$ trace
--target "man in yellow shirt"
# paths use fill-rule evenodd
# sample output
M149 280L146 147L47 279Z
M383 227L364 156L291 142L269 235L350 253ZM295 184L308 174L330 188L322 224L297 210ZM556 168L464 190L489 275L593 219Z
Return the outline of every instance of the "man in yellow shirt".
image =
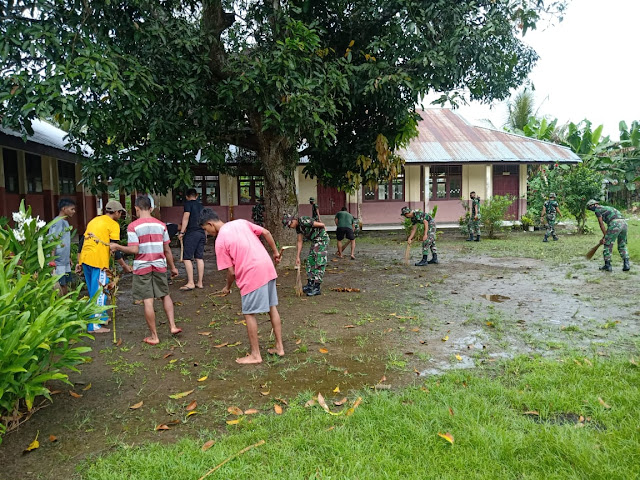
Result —
M97 303L102 306L106 304L106 296L103 292L103 286L109 282L105 271L109 268L110 250L110 243L120 241L120 226L118 221L126 212L121 203L112 199L105 205L105 214L92 219L88 224L84 236L84 240L78 258L78 263L76 267L76 273L84 272L85 279L91 299L99 292ZM107 333L111 330L103 326L109 318L106 314L102 314L98 319L99 323L88 323L88 333Z

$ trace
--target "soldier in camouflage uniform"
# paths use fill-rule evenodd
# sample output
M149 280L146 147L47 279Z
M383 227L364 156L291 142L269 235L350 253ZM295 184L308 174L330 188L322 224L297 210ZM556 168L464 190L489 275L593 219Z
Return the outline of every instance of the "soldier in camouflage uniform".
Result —
M599 270L612 272L611 259L613 244L617 238L618 247L618 251L623 261L623 271L629 271L630 267L629 256L626 245L627 241L627 224L622 215L617 209L607 206L601 206L597 200L589 200L587 203L587 208L595 213L599 223L603 236L600 243L604 245L603 254L605 264ZM605 222L607 226L605 229Z
M260 226L264 226L264 214L265 210L264 205L264 201L263 197L260 197L257 204L252 207L252 219L253 223Z
M424 231L422 247L423 256L420 262L415 263L415 266L425 266L428 264L438 264L437 248L435 243L436 237L436 226L435 221L431 215L420 210L412 210L407 206L401 208L401 215L406 218L410 218L413 226L407 242L411 244L417 229L419 223L424 223ZM432 259L428 260L429 251L432 251Z
M476 236L475 241L480 241L480 199L474 191L470 193L471 204L469 220L468 224L469 236L468 241L474 241L474 233Z
M562 215L559 209L559 205L556 199L556 193L549 193L549 199L544 203L542 212L541 213L541 222L544 222L546 216L547 227L543 242L548 242L548 237L552 236L554 241L559 240L555 232L556 216L562 216Z
M318 222L319 222L319 214L317 206L315 202L315 198L310 196L309 201L312 207L312 213L311 217L313 221Z
M307 260L306 270L308 279L308 284L302 289L308 296L313 296L321 294L320 288L325 272L328 261L328 255L329 237L325 229L325 225L321 222L315 221L310 217L303 216L297 217L285 214L282 219L283 227L296 228L297 238L297 252L296 265L300 265L300 256L304 239L312 241Z

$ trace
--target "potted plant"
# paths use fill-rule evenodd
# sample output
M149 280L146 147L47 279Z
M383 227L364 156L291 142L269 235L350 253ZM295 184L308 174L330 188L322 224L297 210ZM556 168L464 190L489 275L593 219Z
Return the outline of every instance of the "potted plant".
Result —
M534 230L534 220L530 217L525 214L526 215L522 215L520 220L523 230L533 232Z

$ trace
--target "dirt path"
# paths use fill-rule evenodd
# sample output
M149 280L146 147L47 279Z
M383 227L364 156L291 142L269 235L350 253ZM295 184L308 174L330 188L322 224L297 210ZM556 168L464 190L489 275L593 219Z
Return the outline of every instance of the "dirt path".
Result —
M238 367L233 360L246 352L247 340L237 290L223 298L208 295L223 285L223 276L213 270L214 260L208 257L205 291L180 292L181 280L171 286L178 324L185 330L178 338L168 338L167 324L160 325L161 344L153 348L139 341L147 334L141 306L133 305L128 289L131 279L123 280L118 310L119 346L112 345L110 335L95 338L91 362L72 378L75 386L54 385L60 392L17 431L7 434L0 449L1 478L70 478L84 459L124 444L139 444L151 441L171 442L186 434L207 437L207 432L228 428L224 421L235 418L226 411L230 405L267 412L297 395L321 392L332 400L347 396L353 390L382 383L396 388L450 368L469 368L492 364L496 359L531 353L554 355L576 350L590 356L637 348L639 338L640 308L637 303L637 281L618 272L604 278L593 264L579 263L553 267L536 259L474 256L471 247L454 237L439 242L441 264L422 268L402 266L403 245L398 234L359 242L357 261L331 259L321 297L297 298L293 291L294 271L281 270L278 282L286 358L264 355L265 362L260 366ZM259 316L262 351L270 344L268 316ZM40 449L22 456L22 451L39 432ZM358 287L361 292L330 292L333 287ZM187 417L186 405L196 400L196 414ZM172 400L169 395L192 390L188 396ZM158 424L167 424L170 430L154 431ZM70 396L70 389L83 397ZM141 408L129 409L142 401Z

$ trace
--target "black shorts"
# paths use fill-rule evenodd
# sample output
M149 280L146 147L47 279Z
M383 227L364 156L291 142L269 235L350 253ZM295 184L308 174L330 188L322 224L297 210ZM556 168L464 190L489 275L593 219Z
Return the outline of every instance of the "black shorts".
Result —
M336 231L336 236L338 241L342 241L346 235L348 240L355 240L355 236L353 231L351 228L345 227L338 227Z
M206 239L205 233L203 230L187 232L183 238L183 260L203 259L204 247Z

